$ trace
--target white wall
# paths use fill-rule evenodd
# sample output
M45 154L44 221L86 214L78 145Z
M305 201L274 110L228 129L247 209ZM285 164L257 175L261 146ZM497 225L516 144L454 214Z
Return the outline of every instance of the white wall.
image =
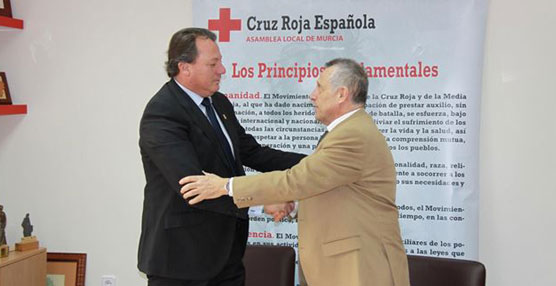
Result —
M86 285L100 285L100 275L112 274L117 276L119 286L146 285L146 280L137 269L137 247L140 230L144 180L138 145L138 123L145 104L167 79L164 69L164 63L168 42L172 34L179 29L191 25L191 2L183 0L148 1L132 0L106 1L66 1L60 0L38 1L12 1L13 15L26 21L24 30L0 31L0 70L7 72L9 86L14 102L28 104L29 113L24 116L0 116L0 204L4 205L8 217L7 238L11 245L22 237L21 222L26 212L30 212L35 234L48 251L83 252L88 253Z
M191 0L167 0L160 2L132 0L108 1L12 1L14 16L25 20L25 30L0 31L0 70L7 72L12 96L15 102L29 104L29 115L0 116L0 200L8 216L8 239L11 245L23 235L20 224L26 212L30 213L39 240L49 251L84 252L88 254L87 285L100 285L100 275L116 274L119 286L146 285L146 279L136 270L136 256L144 181L138 148L138 122L145 103L166 79L163 66L168 41L173 32L191 24ZM551 181L555 173L556 151L552 147L556 138L556 126L550 112L556 104L556 97L551 85L554 81L556 7L553 0L518 1L514 0L491 0L487 30L481 134L481 188L480 257L487 267L489 286L535 285L552 285L556 279L556 252L553 247L556 213L552 205L556 198L556 188Z
M556 82L556 31L556 0L521 1L517 0L491 0L487 26L483 87L480 165L481 174L480 241L480 257L487 267L488 286L533 285L556 285L556 252L554 245L556 234L556 211L554 205L556 201L556 168L554 164L556 160L556 120L553 113L556 106L556 94L554 86Z

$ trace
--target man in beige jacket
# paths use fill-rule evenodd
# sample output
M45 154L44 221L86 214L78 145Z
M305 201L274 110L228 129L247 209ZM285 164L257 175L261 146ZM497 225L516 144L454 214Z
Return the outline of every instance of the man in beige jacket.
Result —
M395 169L392 156L383 136L370 116L364 110L367 95L368 81L366 73L355 61L347 59L336 59L327 63L311 96L314 106L316 119L327 126L327 131L314 152L290 169L251 176L235 177L231 180L213 175L185 177L181 180L183 197L191 204L225 195L232 195L237 207L243 207L299 200L299 212L298 217L300 261L308 286L409 286L407 259L401 238L395 201L396 191Z

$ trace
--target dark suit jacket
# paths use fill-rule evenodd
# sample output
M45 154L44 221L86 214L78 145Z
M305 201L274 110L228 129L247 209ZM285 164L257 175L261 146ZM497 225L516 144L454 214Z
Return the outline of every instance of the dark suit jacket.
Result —
M139 142L146 179L144 197L141 234L138 255L138 268L146 274L178 279L204 280L214 277L224 266L228 260L234 236L246 241L248 232L236 233L236 220L247 219L247 208L238 209L230 197L224 196L214 200L208 200L191 207L179 194L180 186L178 182L184 176L201 174L203 170L224 177L244 175L242 164L259 171L283 170L297 163L304 155L279 151L260 146L252 136L247 134L236 118L232 104L223 94L217 92L212 97L214 107L231 139L236 159L235 168L230 165L207 118L184 91L171 79L155 95L146 106L140 125L140 138Z

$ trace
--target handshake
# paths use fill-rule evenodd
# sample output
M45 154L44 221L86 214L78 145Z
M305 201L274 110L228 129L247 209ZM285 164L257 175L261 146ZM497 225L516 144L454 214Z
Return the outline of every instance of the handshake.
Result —
M273 216L275 222L279 222L282 219L287 216L294 211L295 207L295 203L293 201L291 202L281 203L269 205L265 205L263 209L264 213Z
M214 174L203 171L203 175L195 175L182 178L179 182L181 186L180 192L183 198L188 201L188 203L192 205L208 199L214 199L224 195L229 195L226 185L228 184L229 180L228 178L222 178ZM292 201L289 202L265 205L263 210L267 214L273 216L275 222L279 221L291 213L295 208L295 203Z

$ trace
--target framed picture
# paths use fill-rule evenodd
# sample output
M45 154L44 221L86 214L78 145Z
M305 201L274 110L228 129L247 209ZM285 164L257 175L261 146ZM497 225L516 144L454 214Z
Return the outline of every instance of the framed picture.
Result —
M4 72L0 72L0 104L12 104L12 103L9 91L8 86L6 75Z
M11 5L10 0L0 0L0 16L11 17L12 17Z
M86 253L57 253L47 252L47 275L46 286L85 286Z

